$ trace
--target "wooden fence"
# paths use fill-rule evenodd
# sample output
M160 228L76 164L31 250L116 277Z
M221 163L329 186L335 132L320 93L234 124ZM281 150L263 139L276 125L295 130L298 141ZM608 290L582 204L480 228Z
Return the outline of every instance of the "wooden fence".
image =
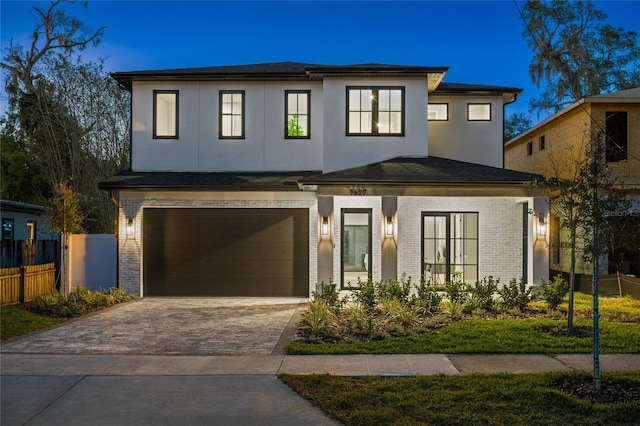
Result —
M45 264L7 268L0 268L0 301L1 305L10 304L22 303L34 300L40 295L47 293L55 289L56 285L56 267L54 262Z
M25 265L38 265L53 262L59 267L60 263L60 241L56 240L35 240L31 241L19 240L0 240L0 267L3 268L17 267Z

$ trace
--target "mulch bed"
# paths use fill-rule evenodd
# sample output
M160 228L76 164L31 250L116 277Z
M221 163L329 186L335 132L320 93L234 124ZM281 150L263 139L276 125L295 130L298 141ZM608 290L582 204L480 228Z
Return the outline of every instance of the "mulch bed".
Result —
M627 402L631 402L640 400L640 387L636 384L620 380L608 379L601 380L601 387L600 392L597 392L594 385L593 379L588 377L563 379L561 382L554 384L554 388L563 392L577 397L581 399L590 401L595 404L607 404Z

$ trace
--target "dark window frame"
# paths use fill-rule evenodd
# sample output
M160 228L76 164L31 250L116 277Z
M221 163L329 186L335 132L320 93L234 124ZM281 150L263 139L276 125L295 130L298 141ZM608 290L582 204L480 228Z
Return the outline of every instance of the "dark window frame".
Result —
M340 268L341 290L347 290L356 287L355 283L349 286L345 281L344 276L344 232L345 222L344 218L345 214L354 213L368 213L368 260L367 273L370 278L372 275L372 253L373 231L372 227L373 209L369 208L342 208L340 214L341 214L340 233L341 242L340 245Z
M285 119L284 128L285 139L311 139L311 90L285 90L285 106L284 115ZM289 117L289 94L306 94L307 96L307 130L307 135L289 135L288 129ZM297 115L300 116L299 112Z
M245 139L246 108L245 90L219 90L219 139ZM237 136L229 135L223 135L223 117L228 116L233 117L238 115L236 114L223 114L223 98L225 94L240 94L242 103L241 111L240 115L242 119L241 130L241 135Z
M433 119L428 117L428 108L427 111L427 115L428 121L449 121L449 103L439 102L435 102L437 103L428 103L428 107L430 105L445 105L446 107L446 118L442 119L443 118L433 118Z
M531 156L533 153L533 143L532 141L528 141L526 145L526 154L527 156Z
M422 211L420 216L421 224L421 256L420 260L421 264L420 270L423 275L425 271L425 234L424 217L446 217L446 231L445 236L447 252L445 256L446 261L445 272L446 277L445 282L451 281L451 266L457 264L452 264L450 256L451 256L451 243L452 239L451 234L451 221L452 215L461 214L475 214L477 218L477 234L475 238L471 238L463 237L464 240L475 240L476 244L476 263L465 263L461 265L475 265L476 269L476 279L479 279L480 249L480 214L476 211Z
M405 137L405 86L346 86L346 136L360 136ZM379 90L396 90L400 91L401 99L401 123L400 121L401 131L397 133L379 133L377 125L379 119L378 96ZM372 119L371 117L372 127L371 132L363 132L353 133L349 131L350 125L349 127L350 122L349 118L350 112L356 112L350 109L350 90L371 90L373 98L372 103ZM391 112L398 112L396 111L388 111Z
M493 118L492 113L492 104L489 102L481 102L477 103L467 103L467 121L476 121L485 122L492 121ZM470 118L470 111L469 107L473 105L488 105L489 107L489 118L485 119Z
M179 90L153 90L153 112L152 110L153 118L152 116L153 124L153 139L179 139ZM175 135L157 135L157 126L158 122L157 118L157 94L175 94L176 98L175 107Z
M627 111L605 111L605 127L604 132L605 136L606 158L606 162L619 162L628 160L629 136L629 120Z
M542 151L545 150L546 146L546 140L545 135L543 135L538 138L538 151Z

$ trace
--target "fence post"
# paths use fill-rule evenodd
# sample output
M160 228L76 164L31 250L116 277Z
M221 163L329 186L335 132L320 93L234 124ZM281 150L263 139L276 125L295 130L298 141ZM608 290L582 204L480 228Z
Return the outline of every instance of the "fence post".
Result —
M25 281L26 270L25 266L20 266L20 285L19 296L19 300L21 304L24 304L25 300L25 285L26 279Z

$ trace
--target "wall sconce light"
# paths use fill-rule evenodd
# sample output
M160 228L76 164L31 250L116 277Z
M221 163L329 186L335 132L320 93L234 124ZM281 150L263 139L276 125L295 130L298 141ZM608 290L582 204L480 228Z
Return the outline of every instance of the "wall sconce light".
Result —
M328 217L323 217L322 222L322 235L329 235L329 230Z
M134 224L132 219L128 219L126 227L126 237L129 238L134 238Z
M538 217L538 236L541 237L546 237L547 233L547 223L545 219L544 215L540 214Z
M386 233L388 236L392 236L393 234L393 219L390 217L387 218L386 229Z

